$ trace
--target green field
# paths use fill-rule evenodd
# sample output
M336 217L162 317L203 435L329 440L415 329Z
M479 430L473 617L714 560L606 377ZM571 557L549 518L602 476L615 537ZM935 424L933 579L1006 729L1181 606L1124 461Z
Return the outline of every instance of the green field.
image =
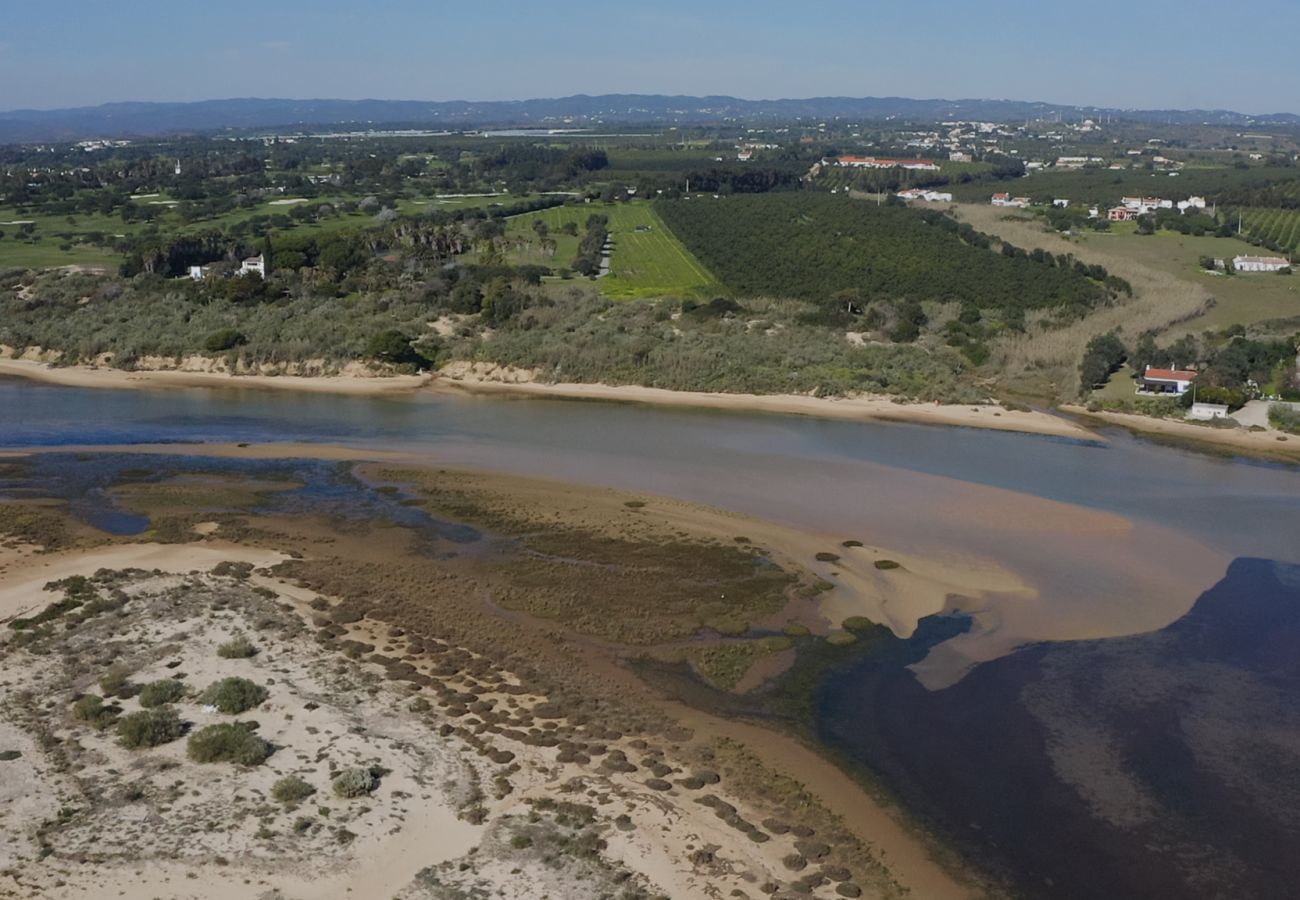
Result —
M515 264L535 263L558 268L566 267L577 251L578 239L561 233L566 222L575 223L581 232L590 214L607 215L613 247L610 274L596 281L603 294L616 299L633 299L668 296L687 297L712 295L722 290L717 281L668 229L648 201L632 201L621 203L599 203L560 207L513 217L509 221L507 234L513 241L508 257ZM555 254L549 258L543 254L533 231L533 222L539 219L547 224L550 238L556 242Z
M1228 219L1235 224L1239 215L1245 233L1251 237L1259 240L1264 246L1280 253L1294 255L1300 245L1300 210L1294 209L1253 209L1233 210Z
M1271 274L1229 275L1209 273L1198 263L1202 257L1231 258L1237 255L1257 253L1257 249L1235 238L1199 237L1162 232L1147 237L1131 233L1083 234L1075 237L1084 247L1102 250L1105 254L1119 256L1156 271L1167 273L1209 292L1216 300L1215 305L1204 315L1169 330L1170 336L1207 329L1220 329L1233 324L1249 325L1263 321L1300 316L1300 276Z

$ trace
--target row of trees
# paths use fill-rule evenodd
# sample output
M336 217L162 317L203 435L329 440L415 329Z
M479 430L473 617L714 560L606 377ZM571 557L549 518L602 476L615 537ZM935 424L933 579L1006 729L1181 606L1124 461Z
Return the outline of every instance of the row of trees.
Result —
M1059 309L1068 314L1081 314L1128 287L1120 280L1069 258L1026 252L1007 244L1000 253L990 252L992 241L966 225L934 212L854 202L819 193L803 192L768 196L664 202L658 208L665 221L712 272L739 295L797 297L822 305L829 312L859 314L875 301L904 299L962 303L980 310L996 311L1006 321L1020 322L1028 309ZM856 292L856 301L844 303L844 291Z

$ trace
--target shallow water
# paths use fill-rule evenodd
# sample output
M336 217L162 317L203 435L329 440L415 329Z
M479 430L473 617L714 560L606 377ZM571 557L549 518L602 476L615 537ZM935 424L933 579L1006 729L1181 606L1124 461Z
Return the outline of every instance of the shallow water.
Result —
M1257 897L1269 879L1299 875L1271 857L1300 859L1296 834L1276 813L1300 779L1300 728L1278 712L1300 707L1300 681L1284 661L1300 657L1294 570L1273 563L1300 564L1300 468L1206 456L1110 432L1098 443L963 429L575 402L420 394L380 399L229 390L90 391L0 380L0 448L172 442L296 441L403 449L437 462L598 484L706 503L824 534L829 544L850 538L964 566L996 565L1022 577L1028 593L972 599L975 620L927 619L905 643L908 651L833 674L819 696L817 726L825 741L870 770L974 857L993 860L1032 897ZM299 472L311 489L299 502L347 508L354 489ZM1234 744L1234 736L1267 727L1271 743ZM70 491L95 506L94 480Z

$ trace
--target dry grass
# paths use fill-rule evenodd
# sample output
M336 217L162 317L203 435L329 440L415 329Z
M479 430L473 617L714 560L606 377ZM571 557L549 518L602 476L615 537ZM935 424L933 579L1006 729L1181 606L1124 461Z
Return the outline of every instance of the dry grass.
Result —
M1055 254L1068 253L1089 264L1098 264L1132 284L1135 297L1098 310L1078 321L1059 328L1043 318L1030 322L1026 333L1007 335L994 345L990 366L1013 392L1064 400L1078 396L1078 363L1090 338L1116 329L1127 343L1146 331L1161 332L1202 314L1215 302L1207 288L1168 272L1145 266L1121 254L1108 251L1096 241L1085 244L1045 230L1038 220L1020 215L1008 216L1004 210L975 205L956 206L956 216L980 230L1026 249L1042 248Z

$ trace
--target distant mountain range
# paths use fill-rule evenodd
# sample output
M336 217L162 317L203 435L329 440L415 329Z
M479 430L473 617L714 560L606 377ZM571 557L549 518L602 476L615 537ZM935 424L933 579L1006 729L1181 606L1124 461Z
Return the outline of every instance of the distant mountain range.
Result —
M926 123L954 119L1006 122L1049 119L1075 120L1104 117L1154 123L1242 126L1300 126L1300 116L1288 113L1255 116L1224 110L1130 110L1072 106L1024 101L824 97L804 99L750 100L726 96L683 96L613 94L513 101L451 101L232 99L177 103L126 102L56 110L19 110L0 113L0 143L139 137L224 131L372 128L576 127L714 123L725 121L817 121L834 118L869 120L899 119Z

